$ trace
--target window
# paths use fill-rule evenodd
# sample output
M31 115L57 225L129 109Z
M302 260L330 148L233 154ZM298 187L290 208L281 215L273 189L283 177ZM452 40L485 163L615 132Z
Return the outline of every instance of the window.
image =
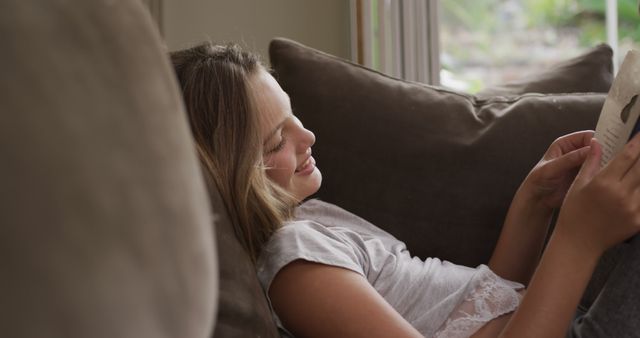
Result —
M361 16L369 18L361 29L364 39L369 38L370 43L360 46L371 56L366 60L359 60L364 64L394 76L445 86L473 93L489 85L507 82L557 62L568 59L601 42L608 42L614 49L616 66L622 59L628 49L640 49L640 17L637 0L360 0L354 0L356 7L360 6ZM422 68L410 66L410 60L427 63L431 73L427 76L415 75Z
M441 84L474 93L487 85L503 83L522 77L524 73L530 73L554 63L570 58L599 43L606 42L618 49L615 57L618 63L640 38L638 6L637 0L627 0L609 1L617 6L617 25L613 26L613 36L607 38L607 5L605 0L466 0L449 1L445 0L441 2L440 37Z

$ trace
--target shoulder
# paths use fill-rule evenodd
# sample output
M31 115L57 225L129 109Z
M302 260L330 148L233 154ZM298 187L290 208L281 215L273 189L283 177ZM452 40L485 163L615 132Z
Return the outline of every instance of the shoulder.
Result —
M303 260L348 269L362 275L366 274L363 266L366 260L357 235L347 229L339 228L328 228L319 223L308 220L298 220L292 222L288 222L275 232L263 248L257 263L259 279L265 289L268 289L275 275L286 265L297 260Z
M299 336L320 337L333 337L337 336L352 337L417 337L421 335L389 305L362 276L346 269L301 260L297 260L286 266L276 277L268 292L275 311L287 329Z

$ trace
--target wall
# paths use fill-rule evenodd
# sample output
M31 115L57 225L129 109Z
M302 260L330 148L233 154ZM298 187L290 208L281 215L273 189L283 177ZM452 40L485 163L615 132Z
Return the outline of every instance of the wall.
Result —
M246 48L262 55L264 60L268 62L268 43L275 36L286 37L331 54L345 58L350 58L350 17L348 0L178 0L162 0L161 29L170 50L181 49L203 40L238 42Z

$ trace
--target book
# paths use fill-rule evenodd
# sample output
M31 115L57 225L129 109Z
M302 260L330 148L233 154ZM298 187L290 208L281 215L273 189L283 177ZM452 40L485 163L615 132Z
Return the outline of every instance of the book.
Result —
M609 92L605 100L595 131L595 137L599 142L602 147L603 151L601 162L601 167L603 167L617 154L622 150L624 146L640 129L640 122L638 118L640 114L640 51L632 50L627 53L613 82Z

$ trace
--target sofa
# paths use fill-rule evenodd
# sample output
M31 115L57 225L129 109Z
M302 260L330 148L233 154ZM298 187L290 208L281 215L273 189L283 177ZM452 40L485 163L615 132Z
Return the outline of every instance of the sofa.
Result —
M123 1L7 0L0 5L0 42L3 46L0 82L0 172L2 176L0 195L0 336L10 338L58 337L62 338L167 337L206 337L211 333L216 312L218 287L217 250L212 224L214 215L193 146L178 87L160 37L141 1Z
M234 235L218 192L202 178L175 78L169 65L167 52L149 16L139 1L88 0L83 2L23 0L7 0L0 11L0 41L4 48L0 86L0 172L2 176L0 227L0 332L7 337L182 337L278 337L269 306L250 261ZM287 39L277 38L271 42L268 60L281 86L289 94L295 114L317 137L313 152L325 181L314 197L338 205L370 221L406 242L412 253L421 257L435 256L461 264L478 265L488 260L510 201L519 184L554 139L569 132L594 128L612 79L611 49L605 45L595 46L586 53L513 82L496 86L474 95L439 87L396 79Z

